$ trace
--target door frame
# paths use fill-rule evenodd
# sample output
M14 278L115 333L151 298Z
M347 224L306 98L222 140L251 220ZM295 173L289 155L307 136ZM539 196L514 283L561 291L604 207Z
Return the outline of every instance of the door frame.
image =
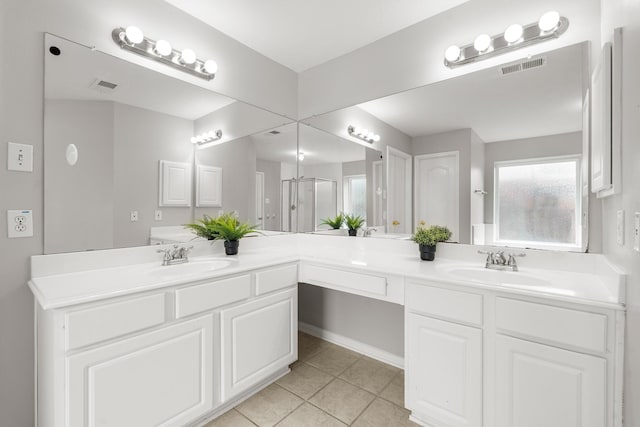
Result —
M412 218L413 211L412 206L413 201L412 182L413 175L412 168L412 155L390 146L387 146L386 155L387 155L386 166L386 175L385 179L387 191L386 208L386 227L387 231L392 230L391 223L392 220L389 214L389 201L390 177L391 175L389 166L391 157L394 156L403 159L405 163L405 181L409 184L405 186L405 214L403 220L405 224L409 224L408 229L404 229L406 233L410 233L413 231Z

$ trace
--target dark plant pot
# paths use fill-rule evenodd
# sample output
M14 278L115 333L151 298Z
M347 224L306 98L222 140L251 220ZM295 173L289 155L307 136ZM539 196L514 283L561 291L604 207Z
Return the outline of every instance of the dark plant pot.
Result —
M429 261L433 261L435 257L436 247L434 244L433 246L427 245L419 245L420 257L423 260Z
M207 240L215 240L215 237L211 236L209 236L208 235Z
M357 230L355 229L349 229L348 231L348 235L351 236L356 236L357 234Z
M224 244L226 255L236 255L238 254L239 240L231 241L226 240L225 242L224 240Z

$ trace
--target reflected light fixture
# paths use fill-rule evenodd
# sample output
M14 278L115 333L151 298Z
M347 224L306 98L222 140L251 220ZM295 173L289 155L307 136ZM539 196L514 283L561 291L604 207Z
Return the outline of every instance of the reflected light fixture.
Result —
M503 54L516 49L557 38L567 31L569 20L555 11L551 11L542 15L538 21L527 25L513 24L508 27L503 34L496 35L492 37L487 34L481 34L471 43L463 46L451 45L445 51L444 65L451 68Z
M214 142L219 141L222 137L222 131L220 130L205 132L199 135L191 137L191 143L200 146Z
M137 27L133 26L129 26L125 28L117 28L112 31L112 38L121 48L188 73L206 80L213 80L218 69L216 62L210 59L206 61L199 60L192 49L185 49L182 51L175 50L168 41L164 40L155 41L144 36L143 32Z
M350 125L347 129L350 136L356 137L369 143L379 142L381 138L380 135L374 133L365 128L356 127Z
M299 161L303 161L305 157L305 153L301 151L300 151L298 155L298 159Z

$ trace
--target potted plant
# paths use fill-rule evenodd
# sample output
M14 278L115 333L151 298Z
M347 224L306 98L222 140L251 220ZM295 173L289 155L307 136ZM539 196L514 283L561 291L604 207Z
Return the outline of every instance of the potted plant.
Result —
M344 217L344 221L348 229L349 236L357 236L357 230L361 228L366 220L360 216L346 214Z
M451 231L445 226L432 225L434 226L426 227L419 226L412 238L419 246L421 260L433 261L435 257L436 245L439 242L446 242L451 236Z
M332 218L328 218L322 219L321 224L323 225L327 225L333 229L340 229L343 223L344 223L345 217L343 213L339 213L336 217Z
M208 240L214 240L217 236L217 232L214 230L213 225L217 220L217 218L213 218L205 214L202 219L197 220L197 223L185 224L185 228L191 229L191 231L199 237L204 238Z

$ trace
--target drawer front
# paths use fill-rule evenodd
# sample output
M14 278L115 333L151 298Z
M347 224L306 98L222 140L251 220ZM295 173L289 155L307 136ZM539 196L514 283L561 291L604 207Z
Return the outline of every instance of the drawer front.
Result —
M298 281L298 268L297 264L294 264L256 272L256 294L260 295L281 289L297 285Z
M251 297L251 278L250 274L244 275L180 289L176 291L176 317L180 318L222 306Z
M409 310L431 316L477 326L483 325L483 297L480 295L425 285L413 284L408 284L405 297L406 306Z
M542 339L563 347L576 348L602 353L606 352L607 344L607 315L588 312L498 297L496 301L496 326L498 330L514 333L527 338Z
M66 349L70 350L138 331L161 324L166 321L165 294L157 294L108 304L70 312L65 316L66 336Z
M302 281L312 284L319 284L326 287L348 292L352 290L358 293L371 294L382 296L387 296L387 281L385 277L346 271L307 264L303 264L302 272Z

